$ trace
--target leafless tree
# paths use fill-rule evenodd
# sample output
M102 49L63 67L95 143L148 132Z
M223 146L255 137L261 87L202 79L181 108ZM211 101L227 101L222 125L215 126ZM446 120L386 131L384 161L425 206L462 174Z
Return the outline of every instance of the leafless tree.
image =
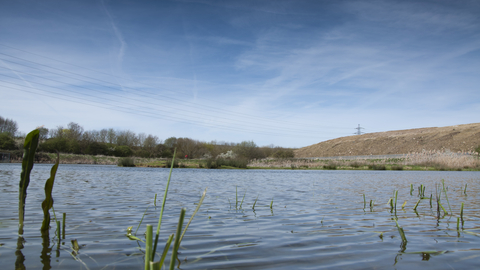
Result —
M18 130L18 126L16 121L12 120L13 119L4 118L0 116L0 133L5 133L3 132L10 134L11 137L15 136Z

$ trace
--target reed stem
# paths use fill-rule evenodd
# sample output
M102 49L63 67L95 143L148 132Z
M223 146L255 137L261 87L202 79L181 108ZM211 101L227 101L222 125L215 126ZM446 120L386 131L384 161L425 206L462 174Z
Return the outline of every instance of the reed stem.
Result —
M63 213L63 217L62 228L62 239L65 239L65 227L66 217L66 213Z
M253 211L254 210L256 203L258 199L259 194L258 196L257 194L257 197L252 207Z
M152 255L152 246L153 234L153 230L152 225L148 224L147 223L146 238L145 257L145 270L150 270L150 263L153 259L151 255Z
M152 255L152 262L154 259L156 250L158 242L159 235L161 227L161 225L163 214L164 209L168 191L170 181L175 159L176 153L176 148L175 148L172 160L171 166L167 183L163 199L162 206L160 214L158 223L157 228Z
M415 212L421 200L420 198L415 205L413 209Z
M176 235L175 236L175 240L173 248L172 253L170 264L170 270L174 270L175 266L175 260L177 257L177 255L180 243L181 234L181 230L183 225L183 221L185 216L186 209L184 208L182 208L180 214L179 221L177 227Z
M60 221L56 221L57 228L56 229L56 233L59 241L61 238L61 223Z

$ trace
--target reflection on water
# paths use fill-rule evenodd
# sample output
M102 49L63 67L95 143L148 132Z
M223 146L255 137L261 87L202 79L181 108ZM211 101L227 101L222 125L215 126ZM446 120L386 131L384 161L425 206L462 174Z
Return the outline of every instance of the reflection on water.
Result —
M433 269L445 268L472 269L480 267L480 218L479 210L480 172L334 171L212 170L174 169L160 235L160 247L175 230L180 207L187 207L187 217L191 215L205 187L209 188L203 204L185 235L178 257L182 269L400 269L412 268ZM54 235L56 224L52 222L51 237L40 232L43 215L41 204L44 199L43 187L52 165L34 165L25 208L25 234L18 238L18 182L21 168L19 164L0 164L0 227L3 233L0 237L0 261L8 268L25 269L140 269L143 265L143 244L125 237L127 227L132 226L135 230L145 212L145 216L137 236L143 239L146 224L157 224L162 196L158 196L157 207L153 201L156 194L163 194L168 174L168 169L140 168L121 168L113 166L59 165L53 193L57 218L67 212L65 241ZM449 214L445 216L435 203L435 187L443 178L448 189L448 204L442 192L441 202ZM428 200L421 200L415 212L413 208L418 201L418 192L410 193L410 183L416 189L422 184L426 187L425 196L434 196L432 208ZM457 221L462 201L465 205L463 225L457 232ZM388 202L394 191L398 190L397 206L393 209ZM408 241L403 243L394 219L403 228ZM74 252L73 239L78 241L80 252ZM468 183L467 196L463 188Z

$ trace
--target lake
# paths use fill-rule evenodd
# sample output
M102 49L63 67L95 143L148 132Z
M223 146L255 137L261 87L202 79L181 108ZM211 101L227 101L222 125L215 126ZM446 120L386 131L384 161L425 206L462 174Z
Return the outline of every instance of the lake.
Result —
M168 195L161 229L159 247L163 247L168 235L175 232L181 207L187 208L185 223L189 219L204 190L208 186L207 196L185 235L179 251L180 269L418 269L479 269L480 262L480 172L369 171L239 170L174 169ZM44 199L44 186L52 165L36 164L32 172L25 209L25 232L22 239L18 237L18 187L21 169L21 164L0 164L0 261L3 269L143 269L143 243L130 240L125 236L127 227L132 226L135 231L146 209L146 215L136 235L143 240L146 224L152 224L155 232L169 170L160 168L125 168L113 166L85 165L59 165L53 191L54 207L58 219L66 212L66 237L58 242L54 231L57 225L51 221L50 242L43 246L40 229L43 218L41 204ZM440 201L448 213L438 216L434 185L442 183L445 179L449 205L443 193ZM432 194L434 199L432 209L428 200L421 200L415 212L413 209L418 200L418 186L425 185L425 196ZM457 231L457 223L462 201L464 205L464 228ZM397 211L392 211L387 202L398 189ZM403 243L394 220L395 215L409 242ZM72 239L77 239L80 249L77 255L72 254ZM155 193L157 193L157 207L153 206ZM410 183L416 189L410 194ZM258 196L255 209L251 208ZM168 267L170 253L165 263ZM367 200L365 208L363 194ZM238 200L236 209L236 188Z

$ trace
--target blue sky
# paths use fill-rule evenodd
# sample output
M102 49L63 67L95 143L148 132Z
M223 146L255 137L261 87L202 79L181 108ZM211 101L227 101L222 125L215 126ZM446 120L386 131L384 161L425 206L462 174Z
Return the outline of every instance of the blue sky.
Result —
M83 126L86 130L112 128L156 135L163 140L171 136L210 141L239 142L251 139L259 145L274 145L288 147L302 147L330 139L352 135L359 123L368 132L463 124L480 122L480 2L474 1L195 1L14 1L0 0L0 116L17 120L21 132L25 133L38 126L53 128L73 121Z

